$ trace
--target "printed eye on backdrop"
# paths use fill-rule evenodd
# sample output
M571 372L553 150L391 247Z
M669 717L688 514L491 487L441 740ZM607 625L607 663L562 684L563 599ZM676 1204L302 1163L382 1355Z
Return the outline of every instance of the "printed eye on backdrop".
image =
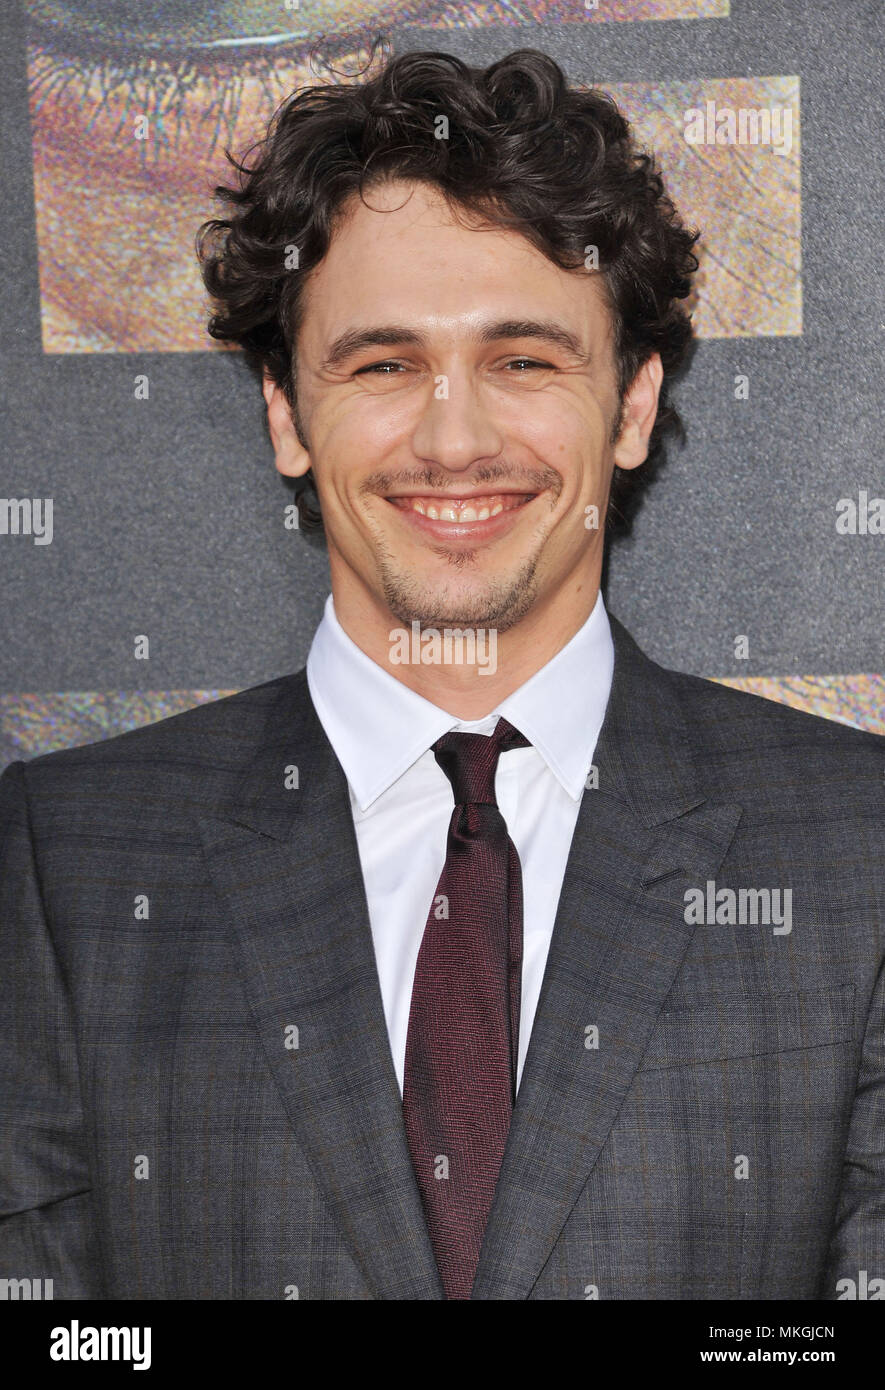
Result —
M280 99L290 91L311 44L322 34L325 53L342 55L355 46L353 6L302 0L290 11L283 0L226 0L221 5L208 0L67 0L25 0L29 19L34 112L46 132L88 135L101 147L117 144L119 161L172 174L178 164L210 161L220 141L234 142L263 128ZM150 123L146 139L132 137L138 116ZM50 101L56 120L44 110Z
M275 0L211 2L191 0L26 0L34 175L45 351L208 350L199 278L192 252L194 231L209 209L212 186L228 174L223 149L241 154L265 128L276 106L299 85L336 79L322 68L326 60L344 74L366 66L358 30L364 16L352 6L304 0L291 12Z
M340 81L367 68L371 37L391 24L443 30L505 24L518 30L526 23L565 24L727 18L729 0L608 0L594 9L581 4L485 5L470 11L441 4L362 3L346 0L264 0L24 0L29 22L29 69L43 348L46 352L223 351L205 332L204 294L193 252L194 230L213 211L211 189L231 176L224 149L241 156L263 132L275 108L298 86ZM691 80L605 85L664 165L673 199L702 231L695 323L699 337L801 334L800 193L797 77ZM790 148L688 143L684 112L710 103L717 108L780 109L787 103L793 115Z

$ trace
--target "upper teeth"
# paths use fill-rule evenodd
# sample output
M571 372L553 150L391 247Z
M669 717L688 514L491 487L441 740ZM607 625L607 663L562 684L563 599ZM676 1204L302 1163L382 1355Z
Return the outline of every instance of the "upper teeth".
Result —
M499 513L504 510L503 502L495 501L490 504L483 502L478 504L447 501L438 506L431 502L426 502L420 498L414 497L409 499L410 507L431 519L463 522L467 521L484 520Z

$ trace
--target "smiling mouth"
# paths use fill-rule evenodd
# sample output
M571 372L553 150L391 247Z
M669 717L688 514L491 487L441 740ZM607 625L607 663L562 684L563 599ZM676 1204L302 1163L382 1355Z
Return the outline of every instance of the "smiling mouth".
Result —
M534 499L538 493L503 493L476 495L462 498L444 497L432 494L424 495L389 496L385 499L402 510L415 512L432 520L460 524L488 520L505 511L516 510Z

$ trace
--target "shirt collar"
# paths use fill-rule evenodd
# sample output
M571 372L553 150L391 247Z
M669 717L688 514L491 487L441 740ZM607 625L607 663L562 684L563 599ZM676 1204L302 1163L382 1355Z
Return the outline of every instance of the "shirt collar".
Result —
M439 738L451 729L491 732L498 717L503 716L526 736L573 799L580 800L608 702L614 664L614 649L608 617L600 593L587 620L569 642L544 666L481 721L463 721L423 698L362 652L339 625L330 593L307 659L306 672L311 697L324 730L343 769L362 812L385 791Z

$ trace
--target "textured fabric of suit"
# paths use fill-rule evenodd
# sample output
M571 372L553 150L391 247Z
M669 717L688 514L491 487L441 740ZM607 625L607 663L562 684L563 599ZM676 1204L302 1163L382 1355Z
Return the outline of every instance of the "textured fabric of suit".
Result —
M298 673L105 742L11 765L0 780L0 1278L53 1278L55 1298L440 1299L442 1295L403 1130L345 781ZM479 1299L835 1298L837 1281L885 1276L885 838L883 834L883 739L657 666L613 618L614 681L595 757L599 786L583 793L544 980L472 1296ZM791 890L791 926L687 921L686 895L718 890Z

